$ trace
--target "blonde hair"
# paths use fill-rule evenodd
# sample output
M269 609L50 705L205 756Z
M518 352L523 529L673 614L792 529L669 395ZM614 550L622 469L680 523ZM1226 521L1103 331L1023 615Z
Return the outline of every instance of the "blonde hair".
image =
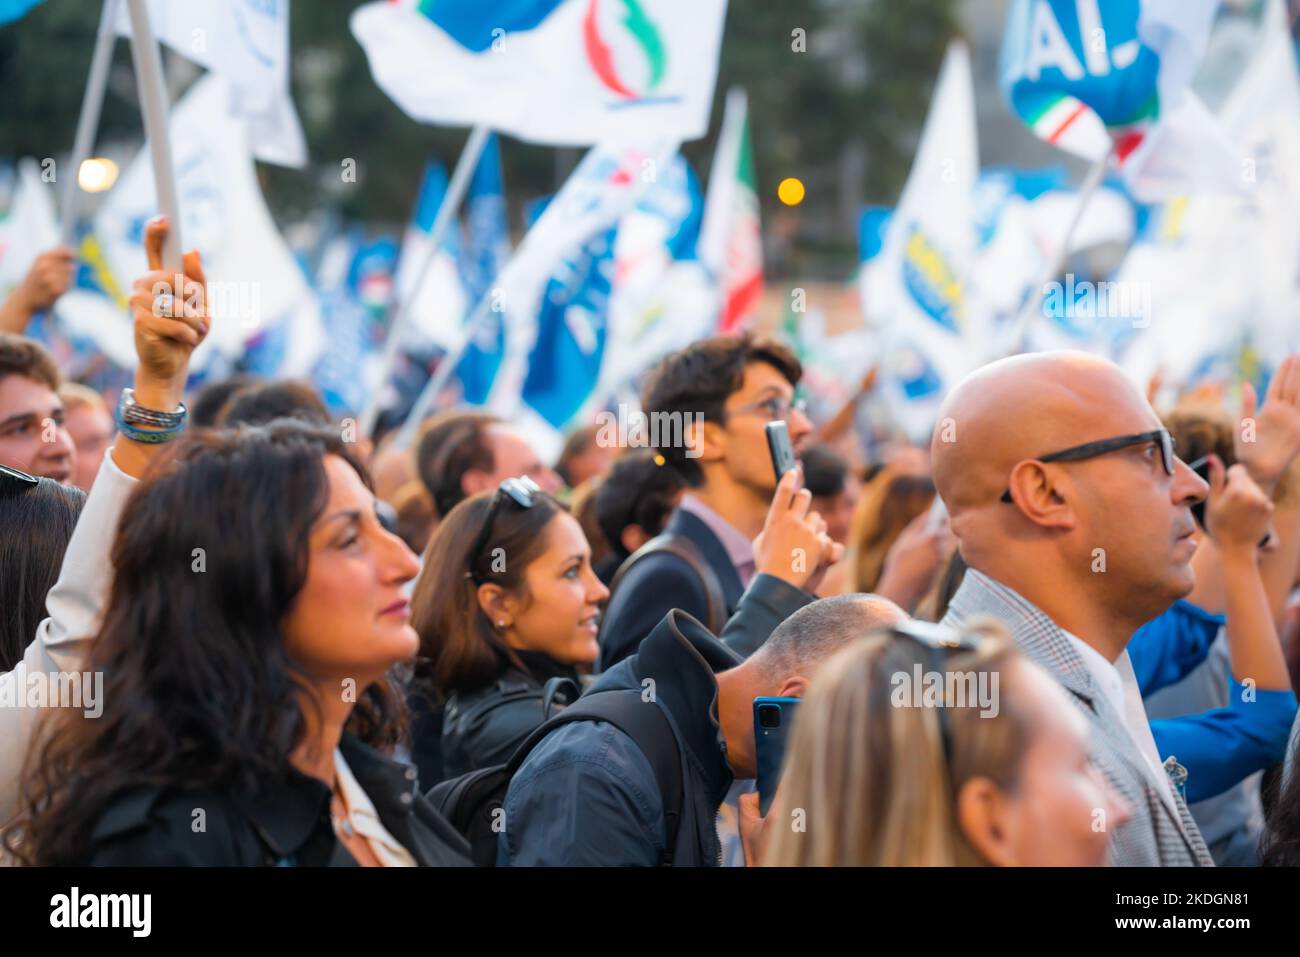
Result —
M62 402L66 411L83 406L92 406L107 411L107 403L101 394L86 385L77 382L65 381L59 386L57 393Z
M926 475L886 467L877 474L866 487L854 510L846 555L848 592L873 592L879 583L887 554L907 524L930 507L936 493L932 480Z
M974 777L987 777L1003 788L1013 787L1030 732L1014 708L1015 692L1007 693L1007 667L1022 658L1002 625L984 618L964 630L983 636L978 650L944 652L945 670L998 674L998 714L982 717L979 706L949 707L952 747L951 770L945 754L936 707L896 707L891 704L891 674L931 668L928 651L915 642L881 631L854 642L828 659L818 672L800 708L775 803L768 816L761 864L780 866L966 866L984 863L958 825L954 801L960 787Z

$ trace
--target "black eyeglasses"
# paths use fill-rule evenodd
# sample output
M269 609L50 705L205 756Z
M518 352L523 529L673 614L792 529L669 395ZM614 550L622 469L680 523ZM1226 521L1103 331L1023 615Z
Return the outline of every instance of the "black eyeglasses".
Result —
M38 486L40 479L20 470L0 465L0 497L16 497Z
M922 647L928 655L930 672L942 674L946 671L944 658L955 651L977 651L983 638L976 634L962 633L947 627L918 620L910 619L898 623L889 628L889 632L893 637L907 639ZM936 708L946 765L950 768L953 754L951 720L942 694Z
M465 573L465 577L480 585L485 582L474 569L480 554L490 538L494 521L502 503L508 499L523 509L529 509L535 504L536 498L543 491L530 477L522 476L517 478L508 478L502 481L493 497L485 518L484 524L469 554L470 569Z
M1162 428L1148 432L1115 437L1083 444L1036 458L1038 462L1069 462L1085 460L1127 448L1151 442L1158 442L1163 466L1165 473L1170 476L1174 475L1176 461L1174 441L1168 430ZM1008 503L1013 501L1009 487L1001 495L1001 502Z

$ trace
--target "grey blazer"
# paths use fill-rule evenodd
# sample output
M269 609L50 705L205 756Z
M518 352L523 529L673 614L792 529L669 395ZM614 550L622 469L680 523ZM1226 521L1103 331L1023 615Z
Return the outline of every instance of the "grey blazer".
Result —
M1205 843L1180 794L1173 794L1179 815L1175 818L1157 790L1162 786L1132 738L1123 720L1093 681L1090 672L1065 633L1045 613L1012 590L974 570L968 570L960 588L952 600L943 624L958 626L975 616L988 615L1007 625L1021 651L1060 681L1090 723L1093 742L1092 760L1113 789L1127 802L1133 812L1130 819L1111 832L1111 863L1123 866L1214 866Z

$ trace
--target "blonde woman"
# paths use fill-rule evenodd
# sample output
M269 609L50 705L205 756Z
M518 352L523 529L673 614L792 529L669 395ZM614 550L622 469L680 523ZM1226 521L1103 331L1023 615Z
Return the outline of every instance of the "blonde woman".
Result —
M761 863L782 866L962 866L966 865L1097 866L1107 862L1109 832L1129 814L1090 765L1086 721L1050 676L1021 655L1000 626L990 623L960 636L920 622L909 622L852 643L829 660L813 682L801 708L775 803L757 838ZM954 692L939 705L923 693L930 674L939 674Z

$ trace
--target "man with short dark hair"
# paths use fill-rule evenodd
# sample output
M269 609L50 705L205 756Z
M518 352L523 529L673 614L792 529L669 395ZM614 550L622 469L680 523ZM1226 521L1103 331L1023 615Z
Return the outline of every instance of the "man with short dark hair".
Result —
M523 437L495 416L477 411L454 410L433 418L424 431L416 451L417 472L433 499L439 518L445 517L457 504L480 491L495 490L505 478L524 476L531 478L547 493L559 491L562 483L556 473L542 462Z
M666 357L647 377L642 405L656 450L689 486L660 539L631 557L617 576L600 633L601 667L607 669L630 655L672 608L682 609L721 635L748 588L771 611L763 625L746 632L730 629L725 640L744 656L757 649L781 620L812 600L816 582L843 551L824 535L825 521L808 507L810 493L801 489L802 512L821 531L826 550L821 554L771 554L767 566L757 563L754 542L762 530L777 484L765 431L768 422L785 421L796 452L812 428L793 397L803 370L794 355L777 341L747 336L724 336L700 341Z
M62 379L54 359L45 348L33 340L10 334L0 334L0 464L65 484L72 482L75 465L75 447L64 425L64 406L58 394Z
M715 824L718 811L734 779L753 779L757 774L753 725L753 700L761 696L800 697L824 661L850 641L907 618L901 608L876 595L848 595L814 602L789 616L746 661L680 610L669 613L631 656L601 676L588 694L619 690L638 690L644 707L662 709L670 718L683 769L681 811L674 844L669 848L664 799L653 769L654 762L634 739L610 723L597 720L576 721L557 728L536 744L510 782L503 807L505 826L498 840L499 865L652 866L669 860L676 866L718 865L721 847ZM751 613L752 591L743 598L735 617L742 618Z

